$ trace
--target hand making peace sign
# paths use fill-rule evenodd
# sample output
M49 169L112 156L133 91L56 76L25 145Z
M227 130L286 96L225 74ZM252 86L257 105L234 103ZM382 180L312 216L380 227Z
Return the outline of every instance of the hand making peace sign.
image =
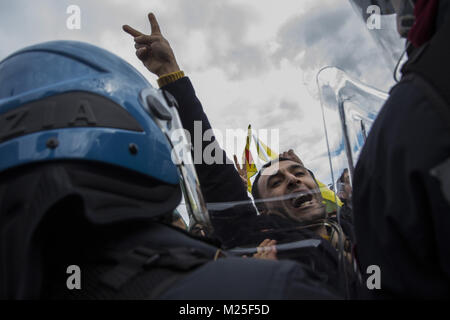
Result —
M168 41L162 36L159 25L153 13L149 13L148 17L151 27L151 34L149 35L144 34L127 25L122 26L124 31L133 36L135 41L136 55L143 63L148 70L160 77L161 76L168 73L179 71L180 69L177 63L174 53Z

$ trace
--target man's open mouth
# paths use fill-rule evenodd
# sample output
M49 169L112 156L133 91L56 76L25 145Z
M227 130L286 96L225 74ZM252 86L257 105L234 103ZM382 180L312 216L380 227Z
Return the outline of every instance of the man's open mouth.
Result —
M299 208L306 207L313 204L314 199L312 193L303 193L292 199L292 206L296 208Z

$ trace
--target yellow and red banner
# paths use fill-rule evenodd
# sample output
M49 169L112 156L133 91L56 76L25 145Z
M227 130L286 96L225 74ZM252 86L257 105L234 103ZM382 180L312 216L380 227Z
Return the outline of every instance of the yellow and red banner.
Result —
M247 184L248 192L251 192L252 186L252 184L250 178L254 176L258 171L258 170L253 160L253 159L252 155L250 151L251 137L252 136L251 129L251 125L249 125L248 128L248 132L246 140L246 144L243 155L243 161L245 164L247 175Z

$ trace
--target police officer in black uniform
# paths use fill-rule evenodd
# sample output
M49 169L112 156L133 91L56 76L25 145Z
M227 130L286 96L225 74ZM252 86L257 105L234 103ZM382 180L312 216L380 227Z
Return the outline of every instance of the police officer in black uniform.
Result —
M450 227L450 89L449 83L450 65L450 10L448 1L428 1L391 1L400 18L415 15L415 24L409 23L410 19L399 19L399 31L408 39L407 52L409 59L402 69L402 80L391 90L389 98L378 115L361 154L354 173L353 194L354 216L357 241L357 253L363 274L370 265L380 266L381 276L381 289L368 292L372 297L381 298L401 297L420 298L450 297L450 247L447 234Z

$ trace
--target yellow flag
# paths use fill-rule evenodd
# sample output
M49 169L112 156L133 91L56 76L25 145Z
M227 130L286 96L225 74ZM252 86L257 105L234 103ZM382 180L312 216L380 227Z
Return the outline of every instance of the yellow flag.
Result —
M259 158L267 162L278 158L278 154L273 151L266 145L260 140L255 136L253 134L253 138L254 138Z
M252 186L250 178L255 175L258 171L256 165L255 165L250 151L251 137L251 125L249 125L248 128L248 134L246 140L246 144L243 155L243 159L246 167L247 177L247 182L248 192L251 192Z
M341 207L343 204L341 200L337 197L333 191L328 188L325 184L316 179L316 181L320 189L321 194L325 204L327 213L335 212L337 209L337 207Z

